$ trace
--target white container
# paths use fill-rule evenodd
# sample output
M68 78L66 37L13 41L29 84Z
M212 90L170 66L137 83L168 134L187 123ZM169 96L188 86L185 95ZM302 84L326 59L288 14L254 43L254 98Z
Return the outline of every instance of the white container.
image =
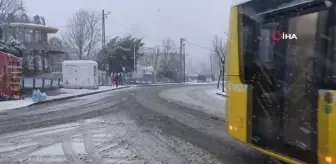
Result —
M81 89L95 89L99 88L98 83L98 77L97 72L98 66L97 62L90 60L66 60L62 62L63 85L64 88Z

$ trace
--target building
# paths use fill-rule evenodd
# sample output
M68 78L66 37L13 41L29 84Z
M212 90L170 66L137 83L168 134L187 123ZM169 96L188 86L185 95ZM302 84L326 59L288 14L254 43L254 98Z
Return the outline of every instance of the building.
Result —
M10 15L5 18L0 18L1 19L6 19L6 23L1 26L0 37L4 40L14 39L21 43L25 46L26 50L23 57L24 69L32 70L34 71L29 71L33 74L36 74L50 72L52 71L52 61L60 57L56 55L64 54L64 51L60 49L55 49L49 46L48 41L48 35L58 33L58 28L46 26L45 18L37 15L31 18L24 14L20 15L22 16L16 17Z

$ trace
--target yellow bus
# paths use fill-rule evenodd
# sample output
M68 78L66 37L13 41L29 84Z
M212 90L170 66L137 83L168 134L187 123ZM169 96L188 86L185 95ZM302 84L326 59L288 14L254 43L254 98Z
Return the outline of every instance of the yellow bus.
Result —
M232 6L230 13L230 21L228 37L228 54L225 69L228 76L227 87L228 98L227 103L227 125L228 133L236 139L251 146L265 154L283 162L292 163L327 164L336 162L336 6L336 1L330 0L247 0Z

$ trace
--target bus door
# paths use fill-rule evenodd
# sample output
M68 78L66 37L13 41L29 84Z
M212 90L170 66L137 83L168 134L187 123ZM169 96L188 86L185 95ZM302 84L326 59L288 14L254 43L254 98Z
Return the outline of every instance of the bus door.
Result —
M326 75L323 75L320 67L325 65L325 57L327 45L330 41L323 36L324 32L328 25L328 7L321 7L322 4L312 4L310 0L307 4L301 2L297 4L300 10L294 10L296 4L290 4L291 10L290 14L284 15L280 13L288 13L285 7L273 13L279 14L272 17L265 13L263 17L258 17L258 13L262 13L266 9L278 8L281 5L269 2L269 8L265 7L266 4L261 7L258 1L252 1L241 6L242 31L243 31L241 39L245 42L239 42L243 47L242 51L243 55L244 71L243 81L252 86L252 99L251 103L252 117L251 121L252 125L251 143L256 146L289 156L296 159L309 163L317 163L317 126L318 90L321 89L321 78ZM274 37L275 34L296 35L293 39Z

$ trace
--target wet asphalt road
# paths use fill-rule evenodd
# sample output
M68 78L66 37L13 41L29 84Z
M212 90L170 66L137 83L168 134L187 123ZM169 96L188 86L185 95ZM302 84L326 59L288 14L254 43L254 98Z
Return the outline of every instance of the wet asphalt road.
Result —
M124 140L130 143L131 147L138 148L141 159L132 163L226 163L257 164L264 163L268 163L268 159L263 155L235 141L225 133L225 125L224 118L211 116L201 111L173 103L164 99L159 96L160 91L183 86L174 86L147 86L132 88L101 94L97 96L84 98L79 98L37 105L0 113L0 144L5 141L2 136L7 136L31 129L44 128L51 127L68 123L73 123L88 119L99 118L106 121L118 118L124 118L135 124L131 127L139 127L142 131L130 132ZM15 158L26 158L27 154L15 155L7 152L5 153L0 153L0 163L5 163ZM156 138L152 141L146 137L145 132ZM186 149L186 144L192 145L190 149ZM161 145L166 149L155 149ZM1 162L2 157L7 158ZM129 128L123 125L122 128ZM81 132L85 131L82 127ZM130 137L131 132L134 136ZM195 151L196 148L201 150Z

